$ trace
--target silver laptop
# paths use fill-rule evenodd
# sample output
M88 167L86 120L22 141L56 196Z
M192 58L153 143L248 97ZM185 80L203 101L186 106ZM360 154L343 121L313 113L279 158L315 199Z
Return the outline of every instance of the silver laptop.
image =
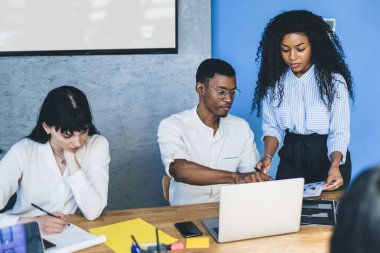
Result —
M217 242L226 242L267 236L295 232L299 231L302 206L304 182L303 178L291 179L225 186L221 188L219 218L205 219L202 223Z

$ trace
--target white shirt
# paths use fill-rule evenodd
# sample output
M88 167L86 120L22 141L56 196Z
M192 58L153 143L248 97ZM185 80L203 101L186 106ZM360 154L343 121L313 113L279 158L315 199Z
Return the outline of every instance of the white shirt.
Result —
M109 153L109 144L105 137L98 135L93 135L88 137L87 143L75 153L81 168L79 171L70 176L67 169L62 176L49 143L41 144L28 139L24 139L13 145L9 152L4 156L0 163L0 210L6 205L10 197L17 191L17 200L13 208L0 215L0 227L12 225L16 223L20 217L31 217L45 215L41 211L31 206L31 202L50 212L60 211L66 214L72 214L79 208L87 219L92 220L98 217L107 204L109 174L108 174L110 158Z
M335 151L340 151L343 155L341 164L345 163L346 155L350 137L350 120L349 97L344 78L339 74L333 74L336 80L334 84L336 88L337 94L336 93L330 112L320 97L318 83L315 77L315 68L314 64L308 71L299 78L289 69L283 76L284 88L284 93L282 102L278 108L279 98L271 99L269 93L263 100L263 137L268 136L276 137L281 144L283 140L286 128L292 133L307 135L315 133L328 136L327 139L328 156Z
M196 107L171 116L161 121L158 130L158 141L162 159L166 172L169 176L169 165L176 159L182 159L215 169L236 172L250 172L254 171L254 167L259 160L259 154L255 145L253 133L245 120L231 115L220 119L219 127L214 137L214 130L203 123L197 114ZM177 182L172 178L169 191L169 200L171 205L189 204L196 203L214 202L219 200L221 184L216 185L198 186Z

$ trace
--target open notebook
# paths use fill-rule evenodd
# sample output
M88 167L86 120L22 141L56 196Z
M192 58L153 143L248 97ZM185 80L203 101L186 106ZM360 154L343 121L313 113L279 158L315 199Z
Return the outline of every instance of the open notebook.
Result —
M66 226L62 233L53 235L42 235L43 239L44 239L56 245L45 250L45 252L52 253L57 253L72 252L87 248L95 245L103 243L106 241L106 237L104 235L96 236L84 230L73 224L70 224L70 226Z

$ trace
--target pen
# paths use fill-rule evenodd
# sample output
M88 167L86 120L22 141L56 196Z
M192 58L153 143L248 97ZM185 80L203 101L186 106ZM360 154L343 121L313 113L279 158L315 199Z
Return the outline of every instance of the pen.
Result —
M137 242L134 236L132 234L131 237L133 241L141 253L142 250L138 243Z
M160 253L159 238L158 232L158 228L156 226L156 248L158 253Z
M262 171L256 167L254 167L255 171L260 172Z
M36 208L48 215L56 218L61 218L49 212L38 206L33 203L31 205Z
M31 203L32 206L38 209L48 215L52 217L58 218L61 219L61 217L55 215L40 207L33 203ZM69 225L71 224L67 223L68 226L71 226Z

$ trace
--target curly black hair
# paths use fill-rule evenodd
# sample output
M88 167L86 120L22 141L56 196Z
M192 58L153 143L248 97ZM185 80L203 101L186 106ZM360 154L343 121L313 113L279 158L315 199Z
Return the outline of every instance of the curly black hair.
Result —
M296 10L282 13L271 19L263 31L262 36L256 55L256 61L260 67L253 100L252 105L252 111L257 110L257 116L260 116L261 110L261 102L270 90L272 99L279 96L279 106L282 102L284 85L281 78L288 68L282 58L280 48L281 43L284 36L290 33L300 33L307 36L311 45L311 61L315 66L315 73L317 81L319 84L320 97L330 111L336 93L336 89L333 84L335 80L334 73L338 73L342 75L346 82L349 95L354 102L354 97L352 77L347 65L344 60L345 56L340 42L338 37L322 17L305 10ZM278 94L274 91L277 85Z

